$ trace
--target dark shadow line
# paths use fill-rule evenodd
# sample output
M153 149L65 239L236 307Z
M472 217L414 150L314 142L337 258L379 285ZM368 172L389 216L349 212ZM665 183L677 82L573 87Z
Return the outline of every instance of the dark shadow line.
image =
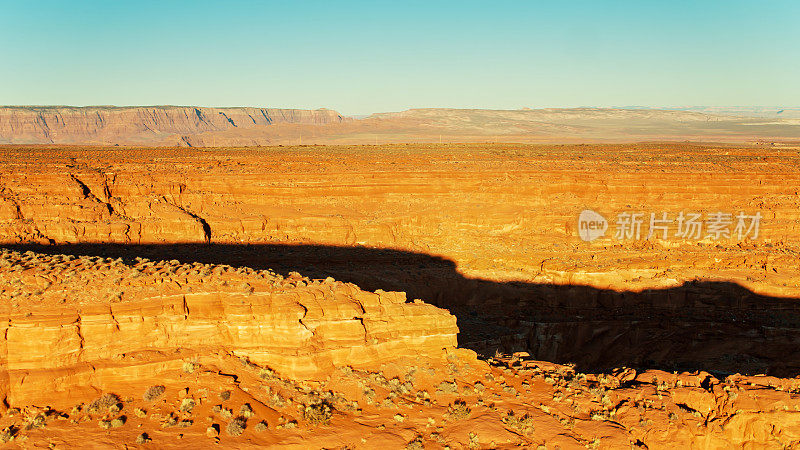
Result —
M84 255L117 258L133 263L136 257L269 269L284 274L295 271L312 278L333 277L371 291L379 289L405 291L410 299L418 298L449 310L458 318L460 345L487 357L499 352L527 351L536 359L562 363L573 363L582 372L603 372L621 366L672 371L704 370L716 375L763 373L790 378L800 374L800 300L756 294L734 282L689 282L673 288L621 292L588 286L506 282L463 277L452 260L422 253L380 248L303 245L259 244L251 245L187 243L142 245L101 243L48 245L20 244L2 245L9 249L54 254Z

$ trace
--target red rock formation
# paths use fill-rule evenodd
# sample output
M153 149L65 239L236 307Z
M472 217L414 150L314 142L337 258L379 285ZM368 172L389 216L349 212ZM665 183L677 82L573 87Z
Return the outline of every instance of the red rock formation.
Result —
M132 264L110 259L9 252L2 249L0 256L0 300L3 304L0 350L0 377L8 382L1 387L10 403L41 400L51 393L88 385L102 386L106 373L96 368L106 366L112 372L124 361L128 372L153 364L153 358L161 364L191 355L224 353L241 357L294 379L321 378L337 367L374 367L397 358L425 355L435 357L456 346L456 319L445 311L420 302L407 303L404 292L366 292L351 284L327 280L310 280L295 274L287 279L271 272L210 265L142 261Z
M344 117L334 111L324 109L310 110L263 108L214 108L198 107L154 106L145 107L0 107L0 143L29 144L34 143L87 144L161 144L168 138L177 141L185 136L191 136L206 132L265 127L275 124L325 124L346 121Z
M416 109L395 113L380 113L361 119L346 118L334 111L255 108L220 108L163 106L140 107L19 107L0 107L0 144L86 144L208 147L311 144L375 144L417 142L547 142L554 143L577 142L632 142L646 140L747 142L797 140L800 136L800 127L796 118L745 117L736 115L715 115L689 111L604 109L580 108L573 109L507 110Z

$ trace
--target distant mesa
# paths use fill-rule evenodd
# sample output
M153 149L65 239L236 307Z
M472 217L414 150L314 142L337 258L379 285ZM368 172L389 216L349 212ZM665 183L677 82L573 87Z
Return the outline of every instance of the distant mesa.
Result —
M678 109L618 108L561 108L502 110L434 108L372 114L368 116L348 117L328 108L311 110L240 107L133 106L129 107L102 106L82 107L54 106L0 106L0 144L29 144L211 147L326 144L449 143L462 142L582 143L661 141L712 141L737 143L795 141L800 139L800 109L686 107Z

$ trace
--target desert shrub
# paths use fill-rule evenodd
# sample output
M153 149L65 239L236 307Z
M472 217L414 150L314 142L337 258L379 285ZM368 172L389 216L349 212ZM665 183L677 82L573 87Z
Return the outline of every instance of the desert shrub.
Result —
M229 390L225 390L227 391L222 391L219 395L222 400L225 401L229 400L231 396L231 391Z
M406 449L409 450L422 450L424 449L423 440L421 436L416 436L415 438L406 445Z
M184 398L181 403L180 408L181 411L184 412L191 413L195 406L196 406L196 402L192 399L188 398Z
M253 416L254 413L252 408L249 403L246 403L241 406L239 414L244 417L249 419L249 418Z
M111 427L116 428L120 427L124 425L127 419L124 415L111 420L110 425Z
M232 436L240 436L243 432L246 427L246 419L242 417L237 417L228 424L226 428L227 433Z
M170 427L172 426L176 426L178 423L178 418L174 413L170 413L161 423L162 428Z
M260 432L266 431L268 429L268 425L266 421L262 421L258 423L257 423L254 428L255 431Z
M46 418L44 414L37 414L31 419L26 426L27 431L28 430L42 428L46 427Z
M148 412L140 408L136 408L134 411L134 414L138 417L142 418L146 417L147 413Z
M463 400L457 400L448 406L448 413L450 417L456 420L464 419L469 416L471 410Z
M503 423L511 427L524 434L532 434L534 430L534 418L526 413L521 416L516 416L512 410L502 419Z
M10 441L14 439L18 431L19 431L17 427L12 425L4 428L0 433L0 442L5 443Z
M303 408L303 416L306 421L316 425L327 425L331 419L333 414L333 409L327 401L323 401L309 405L308 405Z
M148 402L151 402L155 400L165 393L165 387L162 385L157 385L153 386L150 386L144 394L142 399Z
M191 362L184 362L183 367L182 367L184 372L190 374L194 372L196 370L197 366L195 363Z
M118 411L120 408L120 402L119 397L114 394L105 394L92 402L88 406L88 410L91 412L99 412L105 410L110 410L115 409Z
M138 437L137 435L136 443L138 444L142 444L152 441L147 433L141 433Z
M437 391L445 393L457 393L458 390L457 385L455 382L450 382L444 381L437 386Z

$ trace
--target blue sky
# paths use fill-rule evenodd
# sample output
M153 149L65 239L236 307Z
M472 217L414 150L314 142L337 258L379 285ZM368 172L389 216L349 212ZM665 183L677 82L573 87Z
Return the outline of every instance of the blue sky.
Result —
M213 106L328 107L350 115L415 107L460 107L499 108L645 105L650 106L800 106L800 1L567 1L563 2L325 1L69 1L0 0L0 104L135 105L171 104Z

